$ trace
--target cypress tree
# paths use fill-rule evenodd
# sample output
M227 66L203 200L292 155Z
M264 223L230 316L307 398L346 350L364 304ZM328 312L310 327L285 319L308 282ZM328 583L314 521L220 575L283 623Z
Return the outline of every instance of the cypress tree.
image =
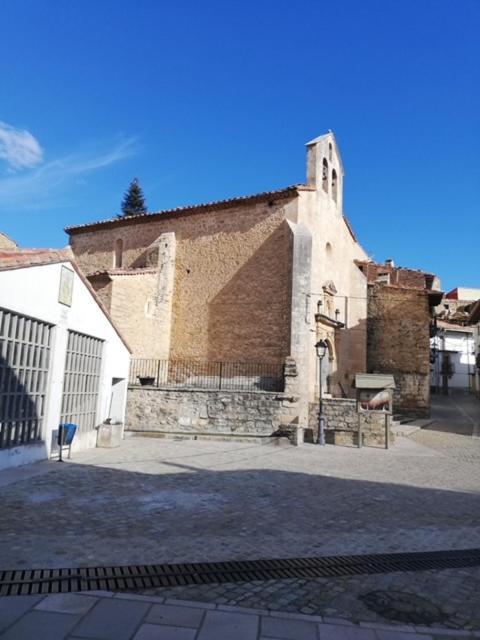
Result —
M148 212L142 188L141 187L137 178L134 178L130 184L128 189L124 196L121 207L123 216L128 216L140 214Z

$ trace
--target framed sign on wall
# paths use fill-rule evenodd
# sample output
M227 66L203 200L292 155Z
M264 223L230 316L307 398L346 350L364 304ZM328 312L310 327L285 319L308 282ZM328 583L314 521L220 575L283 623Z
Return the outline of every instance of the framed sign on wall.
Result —
M74 275L74 271L63 265L62 265L61 269L60 282L58 302L62 304L68 306L72 306L73 291Z

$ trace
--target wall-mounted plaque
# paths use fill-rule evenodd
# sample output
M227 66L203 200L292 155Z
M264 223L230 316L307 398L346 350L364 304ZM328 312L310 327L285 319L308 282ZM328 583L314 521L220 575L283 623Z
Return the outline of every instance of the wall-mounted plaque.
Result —
M58 302L67 306L72 306L73 289L74 277L74 271L63 265L62 264L61 271L59 293Z

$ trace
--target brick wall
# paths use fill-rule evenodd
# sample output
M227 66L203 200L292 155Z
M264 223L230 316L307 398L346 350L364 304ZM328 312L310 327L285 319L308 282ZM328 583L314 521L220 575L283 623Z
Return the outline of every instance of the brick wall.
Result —
M429 335L430 315L427 292L382 285L370 285L368 289L367 356L367 368L370 373L393 373L397 387L394 396L394 405L395 413L406 414L417 417L427 416L429 412L430 392L430 360Z

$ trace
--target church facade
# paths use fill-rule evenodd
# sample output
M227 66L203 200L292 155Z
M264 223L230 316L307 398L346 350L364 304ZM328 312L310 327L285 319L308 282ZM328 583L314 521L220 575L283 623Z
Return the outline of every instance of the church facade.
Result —
M354 397L353 381L355 373L367 371L367 279L356 263L368 259L343 212L343 164L333 133L329 132L307 144L307 178L305 183L276 191L165 211L113 219L67 228L70 244L76 259L132 348L134 357L179 360L270 363L295 362L297 374L297 388L304 401L300 421L307 420L308 403L315 399L318 383L318 364L314 344L321 339L327 341L328 351L325 359L324 392L335 397Z

